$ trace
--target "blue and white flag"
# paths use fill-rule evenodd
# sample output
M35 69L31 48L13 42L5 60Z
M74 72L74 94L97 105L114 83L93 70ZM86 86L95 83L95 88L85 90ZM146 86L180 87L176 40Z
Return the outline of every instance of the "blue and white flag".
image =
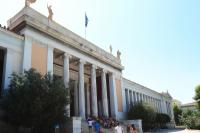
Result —
M88 18L85 12L85 27L87 27L88 23Z

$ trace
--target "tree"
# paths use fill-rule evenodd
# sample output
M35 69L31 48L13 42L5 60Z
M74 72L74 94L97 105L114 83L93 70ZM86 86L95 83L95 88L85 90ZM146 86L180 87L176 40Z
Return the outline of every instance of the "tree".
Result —
M181 125L180 118L182 114L182 110L175 104L173 107L174 117L176 125Z
M147 130L152 128L156 125L152 124L155 122L156 117L156 113L152 107L149 105L141 102L136 104L130 109L130 110L128 114L128 119L142 119L142 125L144 130Z
M197 106L200 111L200 85L198 85L195 89L195 93L194 100L198 101L197 102Z
M200 127L200 111L194 110L196 111L190 110L187 110L183 111L181 118L181 122L187 127L185 128L192 129L198 129L199 131Z
M155 122L161 127L159 128L166 128L166 123L170 122L171 119L170 119L169 115L162 113L156 113L156 118Z
M50 132L54 125L58 123L62 123L65 119L65 107L68 102L67 97L67 92L65 87L63 81L56 78L54 76L53 80L50 74L43 76L34 69L30 69L29 71L25 71L24 74L13 74L11 78L11 83L9 89L7 93L3 99L3 108L6 113L6 121L16 126L21 126L33 129L31 130L35 133Z

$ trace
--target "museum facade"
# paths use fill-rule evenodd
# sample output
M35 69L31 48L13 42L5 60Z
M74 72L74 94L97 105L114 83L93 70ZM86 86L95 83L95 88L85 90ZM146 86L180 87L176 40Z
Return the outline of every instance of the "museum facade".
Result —
M74 33L31 8L26 5L22 10L13 17L8 20L8 28L0 26L0 91L1 95L8 87L10 82L10 77L13 72L21 73L25 70L33 68L40 72L43 75L49 72L53 75L60 77L64 82L66 88L71 88L71 97L70 112L68 112L70 116L78 116L84 118L88 116L98 116L113 117L119 119L126 119L126 114L131 107L133 105L138 102L143 101L151 104L157 112L168 114L173 120L172 97L167 93L159 93L141 85L126 79L121 75L124 68L121 63L120 55L116 57Z

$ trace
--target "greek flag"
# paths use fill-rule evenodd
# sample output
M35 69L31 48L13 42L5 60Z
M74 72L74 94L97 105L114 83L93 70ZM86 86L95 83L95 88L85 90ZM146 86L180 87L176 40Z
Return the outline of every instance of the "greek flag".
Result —
M85 12L85 27L87 27L88 23L88 18Z

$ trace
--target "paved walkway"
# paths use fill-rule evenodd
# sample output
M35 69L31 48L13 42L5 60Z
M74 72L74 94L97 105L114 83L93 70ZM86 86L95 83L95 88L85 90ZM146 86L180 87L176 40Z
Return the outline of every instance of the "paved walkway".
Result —
M165 129L161 130L153 133L200 133L200 130L195 130L181 129Z

